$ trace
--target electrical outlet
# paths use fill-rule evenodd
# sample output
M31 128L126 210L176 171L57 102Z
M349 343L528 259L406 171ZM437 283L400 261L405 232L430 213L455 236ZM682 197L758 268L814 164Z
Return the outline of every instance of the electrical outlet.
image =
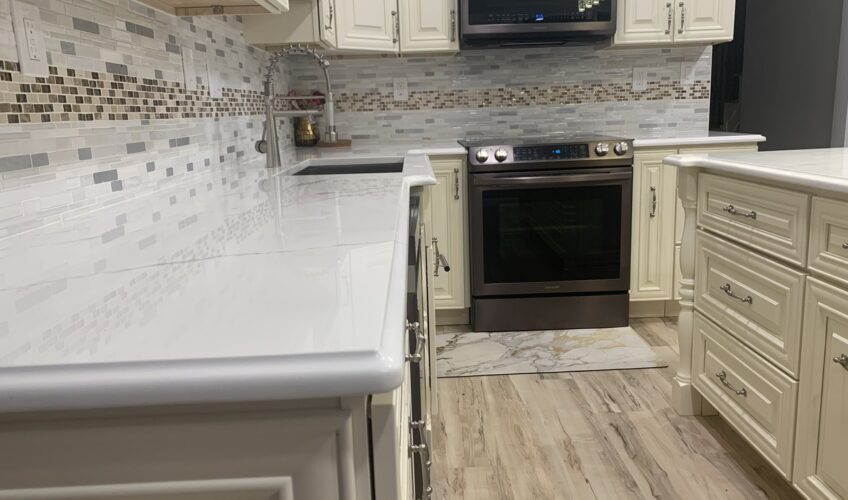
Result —
M409 97L408 88L408 82L406 78L394 78L393 81L393 92L395 101L407 101Z
M40 13L37 7L27 3L13 0L9 3L12 16L12 26L21 74L29 76L49 76L48 70L46 47L40 25L38 21Z
M681 65L681 72L680 79L681 85L694 85L695 81L695 63L691 62L682 62Z
M648 84L648 76L649 68L638 68L634 67L632 77L632 91L643 91L647 90Z
M41 48L39 44L39 38L34 21L24 18L24 27L26 43L28 51L29 59L36 61L41 61Z

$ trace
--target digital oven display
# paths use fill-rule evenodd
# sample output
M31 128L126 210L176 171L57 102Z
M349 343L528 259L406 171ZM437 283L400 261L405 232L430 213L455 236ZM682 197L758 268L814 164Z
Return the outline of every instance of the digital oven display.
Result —
M590 157L589 148L587 144L573 144L569 145L554 145L515 147L513 151L513 156L515 161L554 160L561 159L584 159Z

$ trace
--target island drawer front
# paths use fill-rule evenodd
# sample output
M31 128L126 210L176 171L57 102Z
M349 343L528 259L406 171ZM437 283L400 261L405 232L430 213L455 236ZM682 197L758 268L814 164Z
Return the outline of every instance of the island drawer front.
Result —
M816 272L841 282L844 285L848 285L848 203L818 197L814 197L812 204L812 223L810 245L810 269Z
M787 376L700 314L695 315L693 371L694 386L711 405L756 449L787 479L791 481L798 383Z
M806 275L758 254L728 242L703 231L699 231L697 238L696 294L695 299L697 308L751 348L783 369L794 378L798 378L800 359L804 288Z
M699 178L698 209L698 225L737 241L754 247L763 252L801 267L806 266L809 219L809 195L725 177L702 173Z

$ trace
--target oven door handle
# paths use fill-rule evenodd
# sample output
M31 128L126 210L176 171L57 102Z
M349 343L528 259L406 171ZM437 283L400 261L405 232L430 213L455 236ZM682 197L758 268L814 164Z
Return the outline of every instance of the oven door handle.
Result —
M582 173L561 173L554 175L531 176L523 175L509 174L486 177L472 176L472 183L476 186L503 186L526 185L567 184L582 182L608 181L623 180L630 180L633 175L629 172L607 172L590 174Z

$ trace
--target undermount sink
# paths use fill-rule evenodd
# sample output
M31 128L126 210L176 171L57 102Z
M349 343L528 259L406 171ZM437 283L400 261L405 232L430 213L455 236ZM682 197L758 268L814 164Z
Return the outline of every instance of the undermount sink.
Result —
M353 164L334 164L312 165L306 167L293 174L297 176L302 175L333 175L356 174L400 173L403 169L403 160L388 162Z

